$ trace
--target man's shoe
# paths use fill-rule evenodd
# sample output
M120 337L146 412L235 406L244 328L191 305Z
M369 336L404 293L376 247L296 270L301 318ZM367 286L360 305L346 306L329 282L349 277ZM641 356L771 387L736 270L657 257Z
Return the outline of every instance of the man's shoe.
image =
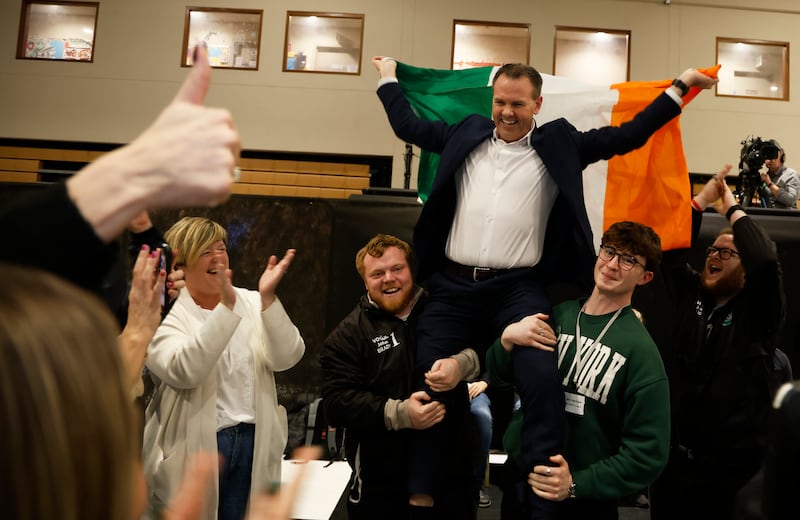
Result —
M480 508L485 508L490 507L492 502L490 497L487 491L484 487L481 487L479 491L479 502L478 504Z

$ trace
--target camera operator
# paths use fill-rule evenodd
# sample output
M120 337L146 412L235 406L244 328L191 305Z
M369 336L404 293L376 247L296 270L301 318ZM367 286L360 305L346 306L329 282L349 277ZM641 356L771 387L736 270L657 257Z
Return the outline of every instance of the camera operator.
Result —
M800 186L800 176L797 171L784 165L785 159L785 152L775 139L766 141L762 149L765 159L764 163L768 170L760 172L760 176L764 190L759 191L765 195L769 195L771 200L767 200L767 207L797 209L798 190Z

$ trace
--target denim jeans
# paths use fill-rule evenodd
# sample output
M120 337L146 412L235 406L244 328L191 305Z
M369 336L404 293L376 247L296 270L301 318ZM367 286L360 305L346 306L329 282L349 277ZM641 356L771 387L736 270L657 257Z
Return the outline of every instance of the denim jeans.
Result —
M250 491L253 461L255 424L240 423L237 425L226 428L217 432L217 439L218 451L222 458L219 482L219 497L218 520L241 520L245 517Z
M484 482L488 456L492 438L492 425L491 402L485 392L473 398L470 402L470 410L476 422L479 438L481 453L481 461L476 467L475 479L482 484Z

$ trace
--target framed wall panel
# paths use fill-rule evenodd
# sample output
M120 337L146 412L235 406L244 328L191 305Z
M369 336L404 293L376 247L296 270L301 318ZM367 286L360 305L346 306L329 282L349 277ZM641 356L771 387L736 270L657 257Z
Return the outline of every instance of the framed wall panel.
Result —
M717 63L722 65L719 72L719 81L716 87L716 96L741 97L789 101L789 43L768 41L717 37L716 41L717 51Z
M361 65L364 27L364 14L330 13L290 11L287 13L283 63L283 72L309 72L358 75L361 71Z
M494 66L506 63L529 63L530 57L530 24L459 20L453 21L452 69L456 70L484 66Z
M99 4L95 2L43 2L23 0L22 5L16 57L22 59L60 60L82 62L93 62L98 8Z
M263 10L232 9L201 7L186 7L181 63L185 67L191 66L193 49L198 45L206 44L208 51L209 59L211 67L246 70L258 70Z
M627 81L630 75L630 31L609 29L556 26L553 67L554 75L567 77L593 84L606 86Z

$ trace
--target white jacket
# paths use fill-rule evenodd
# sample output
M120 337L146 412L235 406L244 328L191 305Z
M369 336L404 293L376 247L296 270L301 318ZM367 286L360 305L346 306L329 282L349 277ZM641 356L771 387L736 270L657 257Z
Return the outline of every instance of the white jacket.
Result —
M287 413L277 400L274 372L286 370L294 366L304 354L305 346L299 332L277 298L265 311L261 313L261 298L257 291L236 288L236 302L233 311L219 303L206 318L187 290L182 291L170 312L158 328L148 349L147 365L156 380L156 392L146 411L143 450L143 466L150 492L148 512L158 517L180 483L188 456L200 451L217 452L216 431L217 361L227 346L237 327L248 327L247 334L254 358L255 372L254 377L256 426L251 494L268 487L271 482L280 481L281 460L288 436ZM218 475L215 469L214 492L209 498L204 518L216 519L218 503Z

